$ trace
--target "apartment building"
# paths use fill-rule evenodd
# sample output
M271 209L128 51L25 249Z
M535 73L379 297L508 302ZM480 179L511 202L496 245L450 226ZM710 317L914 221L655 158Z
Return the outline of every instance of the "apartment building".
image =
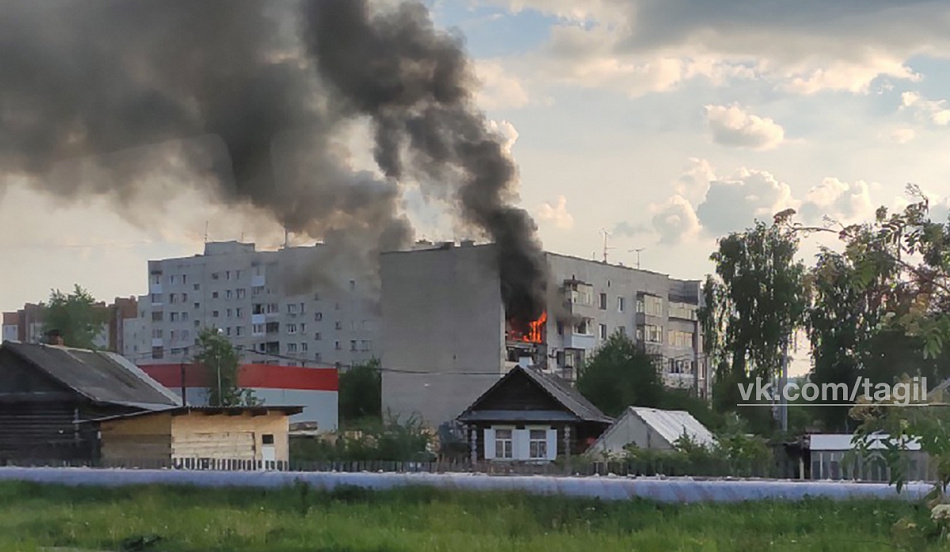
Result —
M125 338L129 331L125 326L130 322L133 327L138 324L137 317L137 300L133 297L126 298L118 297L110 305L100 301L94 307L102 316L105 321L100 331L95 337L93 343L98 349L119 352L126 351ZM20 310L2 313L2 340L7 341L18 341L26 343L38 343L45 342L45 323L43 314L44 308L41 304L26 303Z
M386 370L382 373L384 409L402 416L416 415L432 426L452 419L503 374L518 364L530 364L571 381L586 358L612 334L619 331L638 342L657 358L657 368L668 386L695 389L699 396L708 396L710 380L702 351L697 312L701 302L700 281L677 280L664 274L546 252L550 278L546 313L526 332L513 330L506 321L494 246L449 242L436 247L381 254L383 341L381 356Z
M177 364L191 359L198 334L205 327L215 328L242 351L242 362L288 366L349 365L366 361L377 355L379 324L377 275L373 272L344 262L323 244L303 247L286 247L273 251L257 251L255 244L231 241L206 243L203 254L188 257L148 261L148 294L139 299L139 323L127 325L128 348L123 352L140 364Z

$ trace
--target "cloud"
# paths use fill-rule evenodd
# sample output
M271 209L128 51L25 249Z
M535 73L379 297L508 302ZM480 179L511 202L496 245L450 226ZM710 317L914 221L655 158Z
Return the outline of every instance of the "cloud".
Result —
M502 120L498 121L494 120L489 120L488 123L489 130L493 132L503 140L502 145L504 151L510 154L513 147L517 141L519 134L517 130L513 124L506 120Z
M796 205L790 187L767 171L742 168L734 176L711 182L704 201L697 206L696 213L702 226L714 235L722 235L745 228L757 220L770 220L775 213Z
M474 63L476 75L481 85L476 97L479 107L488 110L512 109L523 107L529 103L529 95L519 78L508 72L500 62L492 60L478 60Z
M901 94L901 110L908 110L912 112L919 118L937 125L944 126L950 124L950 108L947 108L947 100L929 100L925 99L915 92L908 91Z
M721 145L759 150L774 149L784 140L784 129L772 119L760 117L746 112L736 104L729 106L706 105L706 118L713 135L713 141Z
M652 218L653 227L659 235L659 244L672 245L691 240L700 234L701 225L691 203L680 195L674 195L663 205L650 206L654 214Z
M844 182L836 178L824 178L821 184L810 189L798 210L801 219L806 223L815 224L827 217L842 223L851 223L868 220L875 211L875 207L871 199L869 185L863 181L852 183Z
M828 90L867 94L878 79L917 81L920 77L906 63L918 54L945 58L950 47L946 21L950 15L950 3L916 0L891 4L882 0L803 0L795 3L784 0L759 0L755 2L710 2L706 0L602 0L580 4L563 0L482 0L516 11L531 9L560 18L542 55L562 70L561 77L581 86L612 86L630 93L666 89L690 78L703 76L715 81L725 78L760 77L787 91L809 95Z
M708 160L699 158L689 158L686 165L678 179L673 184L673 189L676 195L681 196L690 201L695 202L701 201L705 196L709 188L710 183L717 179L715 171Z
M906 144L913 140L916 136L916 132L910 128L899 128L891 131L888 136L891 140L899 144Z
M556 202L546 202L539 206L536 215L540 221L552 223L556 228L568 230L574 227L574 218L566 208L567 198L562 195L557 197Z

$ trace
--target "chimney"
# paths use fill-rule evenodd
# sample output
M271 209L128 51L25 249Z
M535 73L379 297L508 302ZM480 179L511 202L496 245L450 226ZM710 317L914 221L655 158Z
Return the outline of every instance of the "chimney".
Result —
M64 341L61 332L58 330L54 329L46 332L47 344L57 346L64 346Z

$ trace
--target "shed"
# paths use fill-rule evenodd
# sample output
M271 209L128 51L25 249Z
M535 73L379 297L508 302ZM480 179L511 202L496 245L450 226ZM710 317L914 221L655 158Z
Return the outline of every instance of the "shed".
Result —
M857 450L853 434L812 434L804 437L803 447L807 456L808 478L816 480L823 479L855 479L871 481L889 481L890 471L882 454L876 451L883 451L886 447L885 441L891 439L887 434L873 434L868 444L868 456L863 459L852 453ZM922 451L918 441L914 440L904 444L901 454L906 465L907 480L928 480L929 463L927 454Z
M684 434L697 443L708 446L715 444L715 436L693 416L685 411L662 410L646 407L629 406L618 420L611 425L588 451L589 456L606 454L615 456L624 454L624 448L630 444L642 449L668 450L674 449L677 440L681 438Z
M211 461L262 462L266 464L289 461L289 448L288 441L290 416L300 413L303 408L299 406L208 407L204 406L184 406L156 412L145 412L96 420L100 432L101 456L106 463L126 463L134 465L139 463L184 464Z
M566 381L531 367L516 366L495 383L471 404L456 420L466 427L475 460L482 459L493 461L518 461L542 463L554 460L558 455L578 455L614 421L606 416Z
M97 456L96 434L83 421L103 417L166 409L179 405L178 398L123 357L112 353L48 345L5 341L0 347L0 460L57 460L90 461Z

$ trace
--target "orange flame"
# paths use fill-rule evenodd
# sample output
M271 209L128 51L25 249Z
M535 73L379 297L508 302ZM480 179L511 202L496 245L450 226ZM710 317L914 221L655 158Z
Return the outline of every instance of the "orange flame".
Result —
M529 323L529 332L523 338L524 341L534 343L541 343L543 340L543 331L547 318L546 312L543 312L537 320Z

